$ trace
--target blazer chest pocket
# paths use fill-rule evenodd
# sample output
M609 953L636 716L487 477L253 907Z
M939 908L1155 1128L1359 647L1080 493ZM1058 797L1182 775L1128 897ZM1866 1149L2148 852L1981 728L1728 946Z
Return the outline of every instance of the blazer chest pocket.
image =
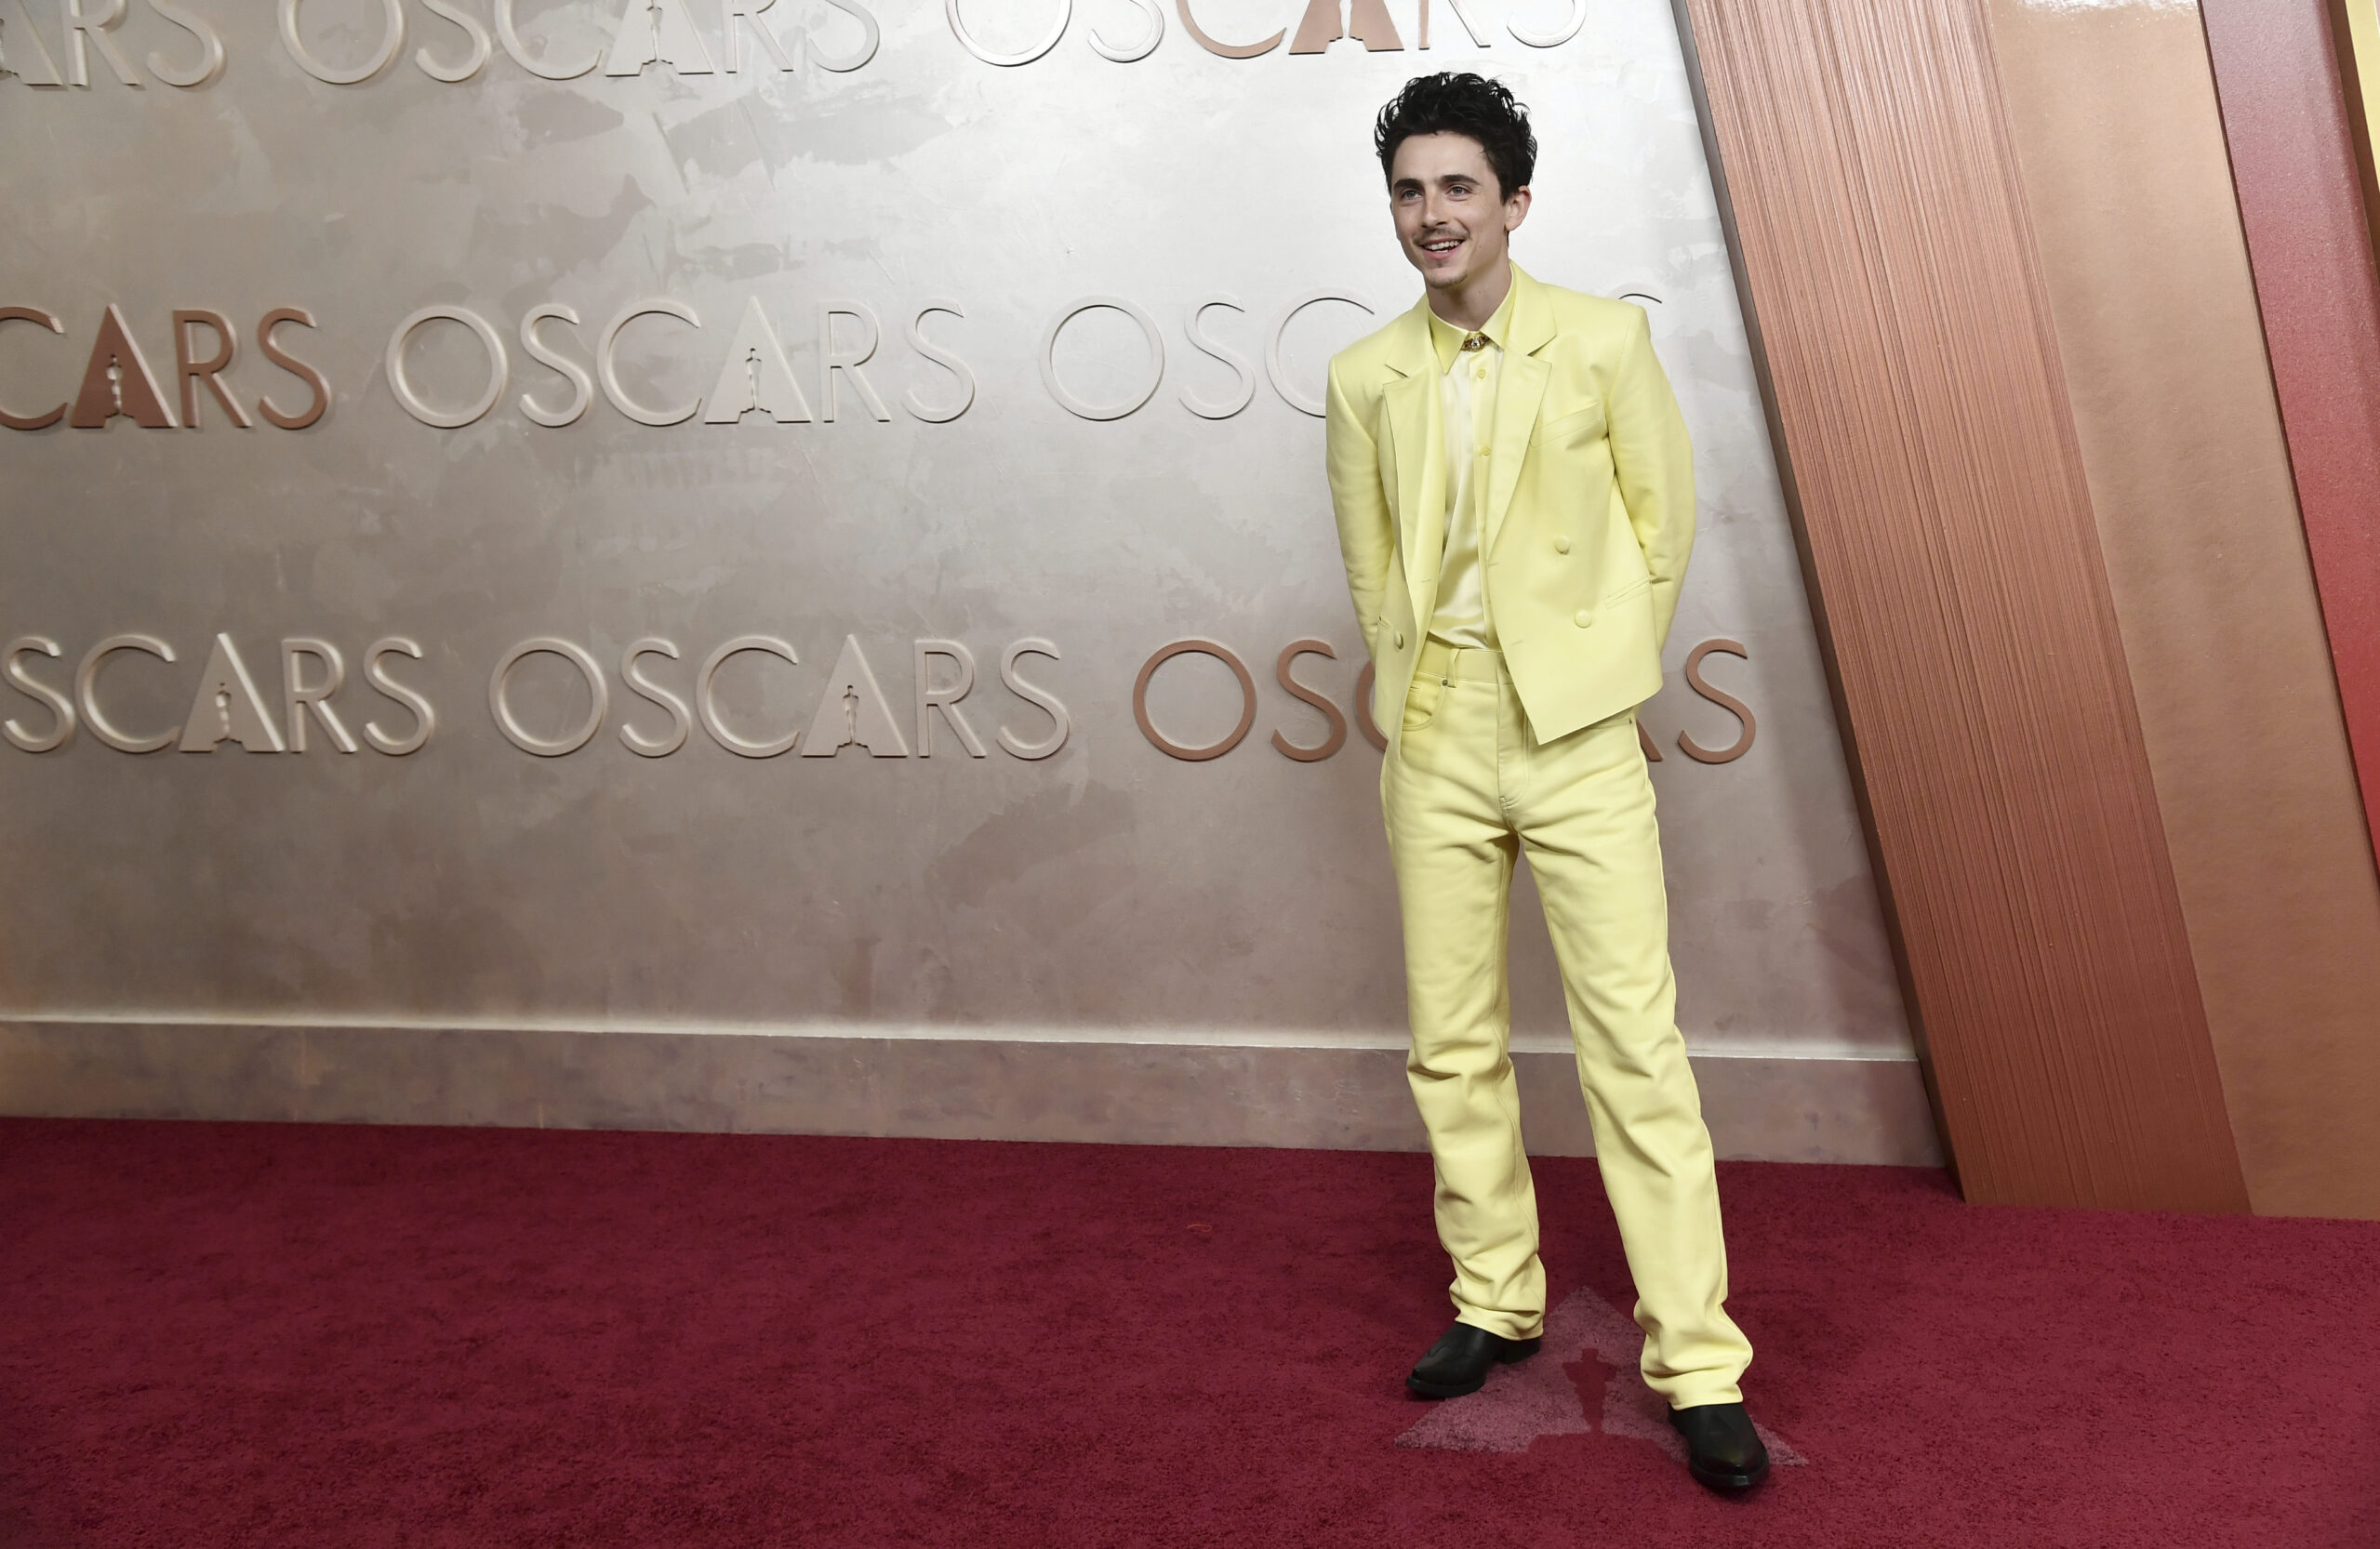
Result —
M1541 423L1535 440L1537 446L1558 450L1573 450L1588 445L1606 432L1606 422L1602 404L1596 402Z

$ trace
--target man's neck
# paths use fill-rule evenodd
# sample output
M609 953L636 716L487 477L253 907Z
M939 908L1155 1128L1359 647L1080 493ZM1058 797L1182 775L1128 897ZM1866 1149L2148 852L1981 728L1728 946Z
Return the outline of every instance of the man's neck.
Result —
M1511 265L1508 258L1461 285L1428 291L1428 304L1434 314L1451 325L1469 332L1481 329L1494 315L1512 287Z

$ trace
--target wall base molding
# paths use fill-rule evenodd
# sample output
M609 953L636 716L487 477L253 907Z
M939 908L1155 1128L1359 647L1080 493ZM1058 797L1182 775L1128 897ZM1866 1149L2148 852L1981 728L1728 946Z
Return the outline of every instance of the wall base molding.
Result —
M1424 1139L1404 1079L1402 1041L1329 1034L1303 1042L1205 1033L1035 1034L984 1028L924 1036L856 1026L766 1030L19 1018L0 1021L0 1112L11 1116L470 1125L1397 1150L1421 1150ZM1913 1165L1942 1161L1917 1064L1908 1059L1697 1053L1693 1061L1716 1148L1722 1158ZM1522 1042L1514 1050L1530 1150L1540 1155L1592 1155L1593 1145L1569 1053Z

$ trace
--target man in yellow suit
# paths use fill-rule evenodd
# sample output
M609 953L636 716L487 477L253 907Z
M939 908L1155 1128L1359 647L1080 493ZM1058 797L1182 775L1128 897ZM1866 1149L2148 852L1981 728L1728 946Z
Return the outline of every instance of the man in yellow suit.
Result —
M1536 1354L1547 1304L1536 1207L1509 1052L1507 950L1512 867L1525 852L1557 952L1600 1167L1637 1287L1644 1381L1668 1400L1695 1478L1719 1490L1749 1490L1769 1467L1737 1386L1751 1347L1725 1312L1725 1254L1711 1148L1675 1013L1661 852L1634 708L1661 686L1661 655L1692 542L1695 501L1690 441L1641 308L1542 285L1509 261L1507 240L1527 215L1536 147L1524 113L1503 86L1466 73L1418 77L1381 112L1375 131L1401 248L1426 283L1419 304L1331 361L1327 403L1327 468L1350 591L1376 670L1373 715L1389 732L1380 792L1403 911L1412 1041L1407 1071L1435 1158L1437 1230L1454 1263L1456 1320L1406 1379L1414 1394L1441 1398L1477 1390L1492 1366Z

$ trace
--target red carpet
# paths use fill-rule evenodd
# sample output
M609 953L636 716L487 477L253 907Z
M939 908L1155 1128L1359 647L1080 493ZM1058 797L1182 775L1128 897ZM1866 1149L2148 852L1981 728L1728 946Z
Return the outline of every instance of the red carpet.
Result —
M1746 1503L1708 1498L1631 1423L1636 1379L1603 1357L1627 1281L1590 1161L1540 1163L1549 1261L1571 1362L1429 1425L1398 1378L1449 1315L1427 1213L1428 1161L1410 1156L708 1136L0 1120L0 1546L321 1549L342 1545L869 1546L1606 1545L1614 1546L2380 1545L2380 1225L1971 1209L1933 1172L1751 1164L1722 1168L1739 1318L1762 1353L1747 1382L1757 1417L1805 1461Z

